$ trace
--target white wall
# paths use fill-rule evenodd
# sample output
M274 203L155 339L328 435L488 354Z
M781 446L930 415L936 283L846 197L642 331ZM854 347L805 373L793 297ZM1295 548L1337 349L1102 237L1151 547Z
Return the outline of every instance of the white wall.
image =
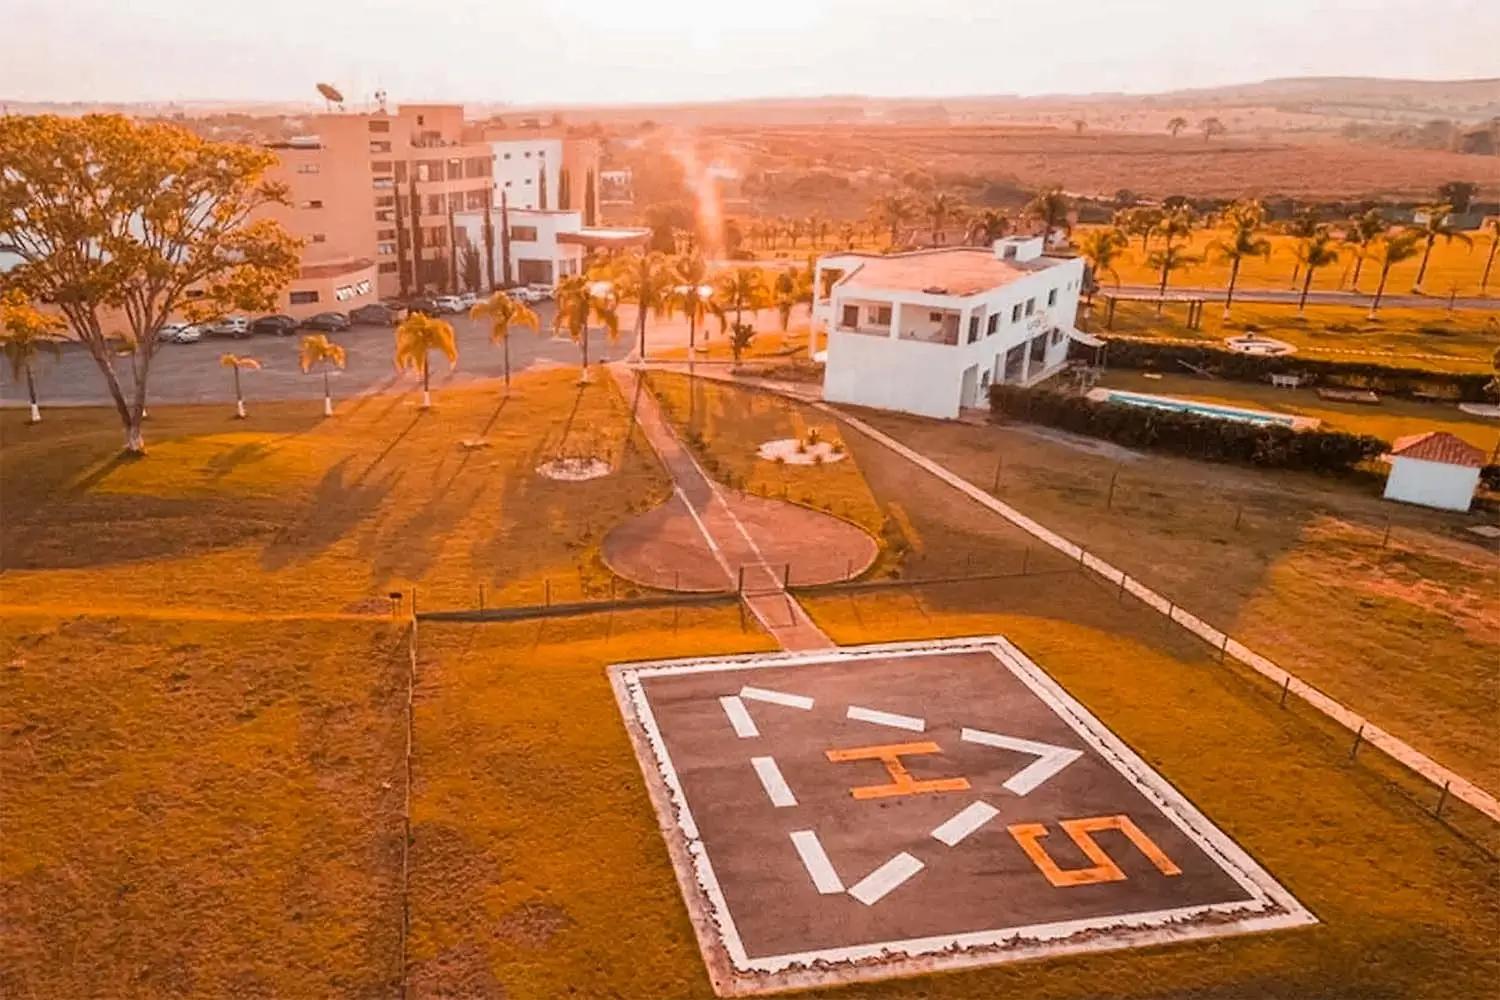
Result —
M1441 509L1466 511L1470 508L1481 470L1477 468L1397 456L1391 459L1391 468L1384 494L1385 498Z
M824 400L875 407L941 418L952 418L958 416L962 358L952 346L836 332L830 334L823 390Z
M581 265L585 250L581 245L558 243L557 234L577 232L582 228L581 211L547 212L512 209L508 212L512 235L518 227L534 227L537 237L533 240L518 239L513 235L510 240L511 276L513 282L522 282L520 262L530 260L548 261L552 266L551 283L555 284L567 272L575 272ZM484 252L483 211L456 213L454 226L463 232L470 243ZM497 283L503 282L501 222L502 216L499 207L490 212L494 229L494 271Z
M562 139L535 138L531 139L496 140L489 143L494 155L494 204L498 205L502 188L511 208L554 208L558 206L560 175L563 153ZM538 175L540 166L545 169L547 205L540 204Z

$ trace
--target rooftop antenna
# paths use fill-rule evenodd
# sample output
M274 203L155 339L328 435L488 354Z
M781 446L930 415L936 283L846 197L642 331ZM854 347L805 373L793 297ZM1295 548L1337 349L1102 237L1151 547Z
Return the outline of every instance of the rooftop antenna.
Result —
M385 113L387 109L387 92L382 88L375 91L374 97L381 113Z
M320 82L316 85L316 89L325 100L325 109L332 111L332 105L337 105L339 111L344 111L344 97L340 91L332 85Z

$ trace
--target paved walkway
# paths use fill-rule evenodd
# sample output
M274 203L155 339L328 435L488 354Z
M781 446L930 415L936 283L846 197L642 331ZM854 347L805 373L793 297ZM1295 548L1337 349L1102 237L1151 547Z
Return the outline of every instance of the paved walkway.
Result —
M733 508L722 487L709 477L677 436L662 413L655 396L642 385L636 372L622 365L610 365L609 369L627 400L634 400L636 421L674 481L674 502L680 504L699 530L722 574L722 585L725 590L742 589L742 601L780 645L789 650L832 648L835 644L812 621L800 604L784 589L781 572L767 558Z
M1343 306L1365 308L1373 301L1374 293L1370 290L1357 292L1310 289L1307 300L1309 304ZM1235 287L1235 302L1295 304L1300 300L1301 290L1291 290ZM1449 306L1447 294L1387 294L1381 298L1381 307L1426 308ZM1197 296L1211 302L1223 301L1226 289L1219 287L1168 285L1166 296ZM1471 297L1456 297L1452 304L1455 309L1500 310L1500 296ZM1100 292L1134 296L1143 295L1155 297L1159 290L1159 285L1103 285Z
M1236 640L1119 569L976 486L969 481L858 418L827 403L810 399L818 387L798 384L790 394L845 423L1068 557L1128 592L1229 657L1234 658L1309 705L1440 788L1499 823L1500 800L1468 779L1444 766L1271 660ZM737 383L778 393L777 383L759 379L741 378L727 372L698 371L699 377Z

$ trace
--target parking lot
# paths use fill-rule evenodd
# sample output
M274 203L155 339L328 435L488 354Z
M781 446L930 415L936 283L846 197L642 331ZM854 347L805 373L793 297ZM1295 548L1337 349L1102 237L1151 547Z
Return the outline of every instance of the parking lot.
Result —
M262 369L242 373L246 400L316 398L322 395L322 377L302 374L297 358L300 335L278 336L260 334L244 339L205 336L195 344L161 344L152 361L148 399L153 403L195 403L233 400L233 383L229 372L219 365L219 356L226 352L255 357ZM387 390L402 378L393 367L393 333L390 327L358 326L328 336L347 350L347 367L332 378L336 398ZM102 374L86 350L77 344L64 344L59 357L42 357L35 374L41 405L93 405L109 402ZM502 350L489 342L488 325L463 315L443 316L455 329L460 357L452 374L440 358L434 358L433 389L439 391L447 385L502 377L504 370ZM553 304L545 301L534 306L541 320L541 333L524 328L512 329L510 351L513 373L539 366L578 364L579 346L567 338L552 336ZM634 310L628 306L621 309L619 340L611 344L599 328L590 331L590 360L622 359L633 347ZM648 351L683 344L688 338L684 321L652 318L648 323ZM26 401L26 385L7 378L0 385L0 403L18 405ZM129 383L129 359L121 357L117 365L124 381Z

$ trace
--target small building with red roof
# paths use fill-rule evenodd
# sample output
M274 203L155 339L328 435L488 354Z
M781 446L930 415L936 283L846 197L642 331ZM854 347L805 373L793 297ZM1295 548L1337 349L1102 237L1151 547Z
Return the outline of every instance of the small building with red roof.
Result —
M1484 452L1450 433L1441 430L1397 438L1386 458L1391 467L1384 493L1385 498L1446 510L1467 511L1470 507L1485 459Z

